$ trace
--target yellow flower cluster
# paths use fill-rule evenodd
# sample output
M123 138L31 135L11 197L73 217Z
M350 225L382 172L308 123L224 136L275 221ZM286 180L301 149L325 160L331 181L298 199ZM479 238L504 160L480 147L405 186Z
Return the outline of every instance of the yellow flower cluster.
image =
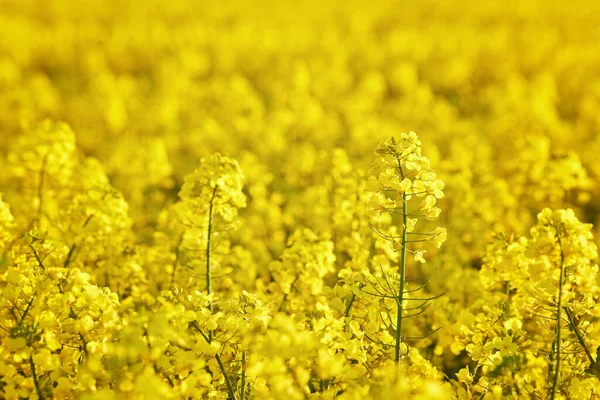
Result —
M556 398L560 393L569 398L587 398L598 394L597 379L588 375L597 362L590 350L598 346L592 321L597 313L594 299L598 296L597 276L598 267L594 262L598 256L591 232L591 225L580 223L572 209L552 211L546 208L539 213L538 222L530 231L531 237L499 237L488 249L480 275L480 283L488 292L462 314L456 329L460 332L456 350L465 349L472 359L478 361L475 370L481 374L475 378L467 368L458 373L459 382L465 385L460 391L461 398L485 394L485 389L493 391L494 387L504 388L500 392L513 397L539 395Z
M379 156L374 165L374 172L378 177L371 176L368 182L373 193L368 204L368 213L372 216L377 216L384 212L401 214L403 218L402 229L406 234L417 238L412 240L405 237L404 243L399 243L394 236L386 236L398 247L404 247L411 242L419 242L432 241L438 249L448 236L445 228L438 227L429 232L419 232L414 230L419 219L436 220L440 215L441 209L435 206L437 199L443 198L444 182L437 178L436 174L431 168L429 159L421 155L421 142L415 132L401 134L399 143L393 138L382 143L375 151ZM409 202L414 196L423 199L411 211ZM423 251L415 251L415 260L424 263Z
M480 0L356 1L277 2L272 0L211 2L176 0L0 1L0 399L232 399L589 399L600 398L600 287L597 250L600 221L600 79L600 1L585 0L565 2Z

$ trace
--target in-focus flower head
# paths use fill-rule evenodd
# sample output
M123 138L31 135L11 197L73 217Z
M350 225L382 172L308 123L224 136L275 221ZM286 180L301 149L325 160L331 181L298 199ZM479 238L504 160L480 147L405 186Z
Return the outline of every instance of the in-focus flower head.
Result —
M246 206L246 197L242 191L243 187L244 177L237 161L231 158L216 153L202 159L198 168L192 173L185 176L183 185L178 195L191 215L206 215L211 207L213 212L220 216L227 222L232 222L237 215L237 210Z
M401 133L399 141L392 137L379 144L375 151L376 158L373 164L372 175L368 181L368 187L371 193L367 208L367 216L378 217L385 213L400 215L407 213L406 224L407 233L424 236L420 240L432 240L438 248L446 239L446 230L438 227L430 233L423 233L418 230L417 225L420 220L437 220L442 210L436 206L437 200L444 197L444 182L438 178L436 173L431 167L430 160L422 155L421 142L415 132ZM423 253L419 252L416 256L417 261L424 262ZM422 199L414 205L411 201L415 197Z

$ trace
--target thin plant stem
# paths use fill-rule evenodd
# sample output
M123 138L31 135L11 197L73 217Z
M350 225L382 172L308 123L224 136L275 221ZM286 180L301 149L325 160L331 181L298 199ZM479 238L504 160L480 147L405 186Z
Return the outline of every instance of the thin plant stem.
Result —
M25 310L21 317L19 322L19 326L21 326L24 320L31 308L37 294L34 294L29 301Z
M395 361L399 363L402 357L401 353L402 333L403 311L403 304L405 287L406 257L407 231L407 204L406 193L402 193L402 217L403 223L401 239L399 274L400 274L399 281L399 289L397 305L397 316L395 338ZM398 165L401 178L404 179L404 175L402 170L401 161L397 158Z
M561 361L562 329L561 331L562 317L562 297L564 278L563 279L564 271L564 255L561 240L558 232L556 236L560 249L560 270L557 306L556 323L556 328L555 351L556 362L554 370L551 396L551 400L555 400L558 387L558 382L560 373Z
M206 259L206 287L207 295L211 295L211 267L210 263L211 255L211 245L212 225L213 213L214 201L217 191L217 187L215 187L212 194L209 207L207 234ZM213 310L213 306L212 302L209 302L208 307L212 315ZM213 335L212 329L208 333L209 341L212 341Z
M210 266L211 258L211 240L213 225L213 219L214 199L215 199L218 187L215 187L212 194L209 205L208 223L207 230L206 262L206 287L207 295L212 294L211 279L211 264ZM235 391L227 373L225 367L219 354L216 354L215 357L225 380L228 390L230 396L233 400L237 400L235 395ZM193 326L199 331L208 343L212 343L213 335L213 330L208 330L208 336L204 335L198 326L195 323ZM213 312L213 306L212 302L209 302L208 307L211 313Z
M227 373L225 372L225 368L223 363L219 354L216 354L215 357L216 359L220 369L223 374L228 390L230 395L233 400L236 400L235 392L232 384Z
M595 362L590 351L589 350L585 342L583 335L577 326L574 316L572 312L568 307L564 307L564 311L566 312L569 323L571 328L575 334L579 343L585 352L588 359L592 366Z
M217 361L220 370L224 377L228 390L230 396L232 400L237 400L233 386L221 358L219 354L216 354L215 357ZM195 321L190 324L197 330L206 341L206 342L210 344L212 340L203 332Z
M75 244L73 244L70 248L64 263L63 266L65 268L69 266L72 260L73 255L77 245Z
M241 379L240 400L244 400L245 396L246 376L245 370L246 366L246 351L242 352L242 364Z
M356 294L353 294L353 295L349 302L346 308L345 315L346 318L349 317L351 309L356 298Z
M29 245L29 246L33 252L34 256L36 259L38 263L38 264L42 269L42 271L45 271L45 267L42 261L39 256L39 255L32 244Z
M40 387L39 380L36 371L35 366L32 355L30 355L29 361L34 383L34 384L38 397L40 400L45 398Z

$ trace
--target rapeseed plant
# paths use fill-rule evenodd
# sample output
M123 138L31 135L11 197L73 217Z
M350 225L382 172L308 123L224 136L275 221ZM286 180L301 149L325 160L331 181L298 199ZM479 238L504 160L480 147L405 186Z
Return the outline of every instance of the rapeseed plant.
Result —
M0 396L7 399L396 399L592 399L600 397L599 287L597 260L600 131L599 28L600 3L588 0L555 3L527 0L515 3L484 0L350 3L341 8L334 2L214 2L115 0L0 1Z

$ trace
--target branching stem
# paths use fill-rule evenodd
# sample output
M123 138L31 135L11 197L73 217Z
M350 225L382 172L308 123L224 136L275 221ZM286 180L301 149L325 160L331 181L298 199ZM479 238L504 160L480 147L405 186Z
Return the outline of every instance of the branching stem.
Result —
M587 346L583 335L579 329L575 320L575 318L572 312L568 307L564 307L564 310L567 315L568 320L571 328L575 334L579 343L585 352L588 359L591 365L595 365L595 361L592 356L592 355Z
M19 322L19 326L21 326L24 321L24 320L31 308L34 300L35 300L36 294L34 294L29 301L24 312L21 317Z
M231 399L237 400L233 386L221 358L219 354L216 354L215 357L217 361L220 370L224 377ZM200 335L210 344L212 340L203 332L195 321L191 323L191 326L195 328Z

